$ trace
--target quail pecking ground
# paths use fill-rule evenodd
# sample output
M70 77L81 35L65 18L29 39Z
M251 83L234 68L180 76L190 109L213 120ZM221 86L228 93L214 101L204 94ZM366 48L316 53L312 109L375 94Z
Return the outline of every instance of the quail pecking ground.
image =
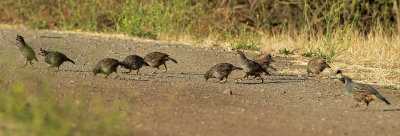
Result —
M167 67L165 63L166 61L170 60L174 62L175 63L177 63L178 62L174 59L170 57L169 56L169 55L164 53L158 52L152 52L148 54L144 57L144 61L148 63L151 67L156 68L156 71L154 72L155 74L158 70L160 65L164 65L165 69L165 73L167 73Z
M267 70L269 68L275 71L276 71L278 70L270 65L272 62L276 62L275 61L269 53L261 53L259 54L254 57L253 56L253 61L254 61L260 64L263 68Z
M388 105L390 105L390 101L389 103L376 89L369 85L365 84L357 83L352 81L352 79L346 76L342 75L342 71L339 70L336 72L339 77L339 80L346 85L344 87L348 94L352 94L355 100L363 104L365 103L367 107L366 107L365 111L368 107L370 102L378 99L384 102ZM355 105L358 106L358 105L359 104Z
M144 64L144 66L149 66L149 64L145 62L143 58L139 56L135 55L130 55L126 57L121 63L121 65L125 68L129 70L130 71L125 73L130 73L132 69L133 70L137 70L136 73L137 75L139 72L140 68L142 68Z
M117 74L117 69L120 64L121 66L121 64L118 60L110 58L107 58L100 60L93 70L93 74L96 75L99 73L107 75L104 77L107 78L111 73L116 72Z
M48 69L53 67L57 67L57 71L58 71L60 66L65 62L68 61L74 64L75 64L75 62L69 58L64 54L60 52L56 51L48 51L41 48L40 49L40 53L38 54L45 57L44 60L47 63L51 65L46 69Z
M22 54L22 55L26 60L25 64L21 67L21 68L25 67L28 63L28 62L33 66L32 60L34 60L38 61L38 60L34 51L25 41L23 37L17 34L17 38L16 39L18 42L17 47L18 45L18 48Z
M326 62L326 60L322 58L316 58L309 60L307 66L307 73L309 74L311 73L316 75L316 77L320 78L322 77L322 73L325 68L331 68Z
M240 57L240 62L244 72L245 72L245 74L243 78L247 78L249 76L253 76L258 77L264 82L263 78L261 77L261 73L267 73L265 74L270 75L270 73L266 70L258 63L252 60L247 59L247 58L243 52L241 51L237 51L237 53Z
M243 68L238 67L231 65L233 64L227 63L219 63L210 68L204 75L206 81L210 78L216 78L220 80L216 82L223 83L221 82L225 77L225 82L227 82L227 79L230 74L233 70L243 70Z

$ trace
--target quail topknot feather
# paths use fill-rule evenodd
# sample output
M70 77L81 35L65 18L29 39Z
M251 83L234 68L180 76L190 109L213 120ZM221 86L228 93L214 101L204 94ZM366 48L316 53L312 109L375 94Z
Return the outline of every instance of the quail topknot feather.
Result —
M164 65L165 69L165 73L167 73L167 67L165 63L166 61L170 60L174 62L175 63L177 63L178 62L174 59L170 57L169 56L169 55L164 53L158 52L152 52L148 54L144 57L144 61L148 63L151 67L156 68L156 70L155 72L159 71L158 70L160 65Z
M262 81L263 83L264 81L262 77L261 78L261 73L265 72L268 76L269 75L271 74L258 63L252 60L247 59L245 55L242 51L237 51L237 54L240 55L240 60L241 66L243 69L245 73L244 77L243 78L250 76L260 77Z
M369 85L365 84L357 83L352 81L352 79L346 76L342 75L342 71L339 70L336 72L339 77L339 80L345 84L345 86L344 87L347 93L352 94L355 100L362 103L363 104L365 103L367 107L366 107L365 111L367 109L370 102L374 100L378 99L384 102L388 105L390 105L390 101L389 103L376 89Z
M104 77L107 78L111 73L116 72L117 72L117 69L120 64L121 66L121 64L118 60L110 58L107 58L100 60L93 70L93 74L96 75L99 73L107 75Z
M48 69L53 67L57 67L57 70L59 70L60 64L61 66L64 62L68 61L74 64L76 63L73 61L65 55L63 53L56 51L48 51L41 48L40 49L39 55L46 57L44 59L44 61L49 64L51 65L48 68Z
M34 51L25 41L23 37L17 34L17 38L16 39L18 42L17 47L18 45L18 48L22 54L22 55L26 60L25 64L21 67L21 68L25 67L28 63L28 62L33 66L32 60L34 60L38 61L38 60Z
M270 68L275 71L276 71L278 70L270 65L272 62L276 62L275 61L269 53L261 53L259 54L254 57L253 56L253 61L254 61L260 64L263 68L267 70L269 68Z
M140 67L141 69L143 65L145 66L149 66L149 64L145 62L143 58L139 56L135 55L131 55L127 56L124 60L120 62L123 67L129 70L130 71L126 73L130 73L132 69L133 70L137 70L136 73L137 74L139 73Z
M331 68L326 62L326 60L322 58L316 58L309 60L307 66L307 73L310 74L310 73L315 74L318 78L322 77L322 74L321 74L325 68Z
M243 68L238 67L231 65L233 64L227 63L219 63L210 68L204 75L206 81L210 78L216 78L220 80L218 82L222 83L220 82L225 78L226 80L224 81L227 81L227 79L230 74L233 70L243 70Z

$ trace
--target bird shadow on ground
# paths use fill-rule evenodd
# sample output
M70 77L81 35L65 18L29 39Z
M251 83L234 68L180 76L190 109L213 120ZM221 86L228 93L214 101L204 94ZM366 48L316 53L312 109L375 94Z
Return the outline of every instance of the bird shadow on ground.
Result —
M393 111L400 111L399 107L398 109L387 109L383 110L384 112Z
M91 73L92 71L76 70L59 70L61 71L68 72L72 72L85 73Z
M291 81L278 81L264 82L236 82L236 84L243 84L252 85L263 84L267 84L276 83L274 84L279 83L277 84L282 83L289 83L302 82L298 80L297 81L295 80Z
M141 79L129 78L121 77L118 79L122 80L135 81L139 81L146 82L150 80L146 79Z
M205 74L193 73L185 73L181 72L183 73L179 73L177 74L184 75L197 75L201 76Z

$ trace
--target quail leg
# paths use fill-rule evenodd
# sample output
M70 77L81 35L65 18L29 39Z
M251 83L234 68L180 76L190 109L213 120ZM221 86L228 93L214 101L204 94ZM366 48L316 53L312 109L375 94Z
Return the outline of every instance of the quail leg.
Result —
M136 72L137 75L139 75L139 73L140 67Z
M165 72L163 73L167 73L167 67L165 63L163 64L165 68Z
M28 60L26 60L25 64L20 68L24 68L28 63Z
M29 61L30 64L33 68L33 62L31 61Z

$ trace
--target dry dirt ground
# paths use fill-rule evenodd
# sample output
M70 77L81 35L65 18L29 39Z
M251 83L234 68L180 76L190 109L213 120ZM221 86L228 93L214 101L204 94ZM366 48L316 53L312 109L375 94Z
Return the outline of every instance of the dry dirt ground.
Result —
M373 101L367 111L363 111L364 107L358 108L351 107L356 103L351 96L345 94L342 83L327 77L329 69L325 74L324 79L316 79L310 76L305 76L305 66L294 63L295 57L274 55L276 61L273 65L279 70L270 76L264 76L265 82L261 83L257 80L232 80L243 75L240 71L234 71L226 84L219 84L212 81L205 82L203 75L210 67L217 63L226 62L238 65L238 57L233 52L211 47L207 48L181 44L175 44L135 39L119 36L56 32L40 30L31 30L23 28L8 28L2 27L0 31L0 52L3 56L0 60L1 70L14 69L24 64L24 60L20 56L15 44L16 34L24 36L26 41L38 52L39 48L59 50L75 61L76 65L69 63L62 65L59 72L44 70L48 65L43 62L43 57L39 56L39 63L35 63L33 68L29 66L25 69L32 70L36 74L52 74L52 80L54 87L59 93L69 94L78 94L82 91L90 91L105 97L122 99L126 96L134 97L129 103L132 107L130 116L135 116L136 125L132 126L133 133L141 135L206 135L210 136L233 135L253 136L262 135L400 135L400 105L399 92L392 90L386 90L380 87L375 87L393 104L389 106L380 101ZM167 62L169 70L167 74L150 74L155 70L145 66L138 74L122 74L126 69L119 68L118 78L114 72L109 79L105 79L101 76L95 76L90 72L99 59L110 57L121 60L128 55L134 54L143 56L152 51L158 51L166 53L177 60L178 64ZM16 60L14 65L5 64L5 58L11 58ZM283 71L303 71L298 74L287 73ZM246 52L246 56L252 57L256 53ZM59 38L43 38L43 36L57 37ZM158 72L163 72L163 67ZM226 93L231 91L232 95Z

